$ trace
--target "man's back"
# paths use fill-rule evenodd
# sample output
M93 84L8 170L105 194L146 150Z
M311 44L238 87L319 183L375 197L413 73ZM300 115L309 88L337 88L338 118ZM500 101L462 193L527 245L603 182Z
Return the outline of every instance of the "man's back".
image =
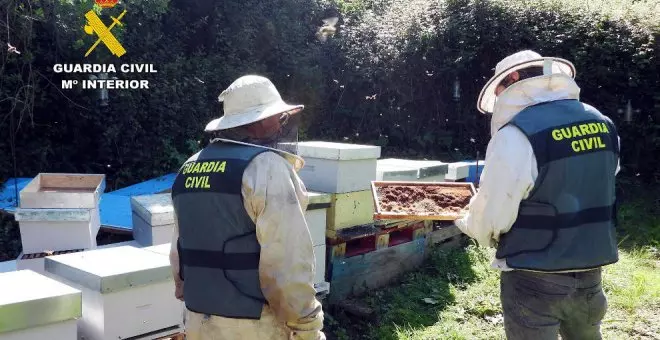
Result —
M611 121L594 109L575 100L559 100L531 106L517 114L509 124L517 127L527 136L535 155L539 174L529 197L520 203L518 217L508 233L501 236L496 257L506 259L507 265L512 268L554 272L589 269L612 263L617 261L616 240L613 217L615 194L614 186L618 155L617 136Z
M260 248L256 235L256 226L244 208L241 190L243 174L251 160L267 149L236 144L220 143L213 143L187 161L183 166L176 178L172 190L173 205L176 211L179 234L178 245L182 276L185 282L184 291L184 298L187 308L192 311L226 317L255 319L260 316L265 300L261 291L258 272Z
M226 190L234 193L237 189L240 205L227 210L235 216L245 215L253 225L254 237L259 248L259 262L257 276L260 292L268 304L259 310L258 320L213 317L209 323L203 321L203 313L191 313L191 322L213 326L213 336L224 336L228 339L238 338L246 334L258 334L265 339L285 339L290 331L286 324L292 329L306 327L310 332L297 332L299 338L307 335L315 340L322 329L323 317L320 303L314 298L313 277L314 256L311 239L304 217L307 200L305 188L292 167L285 158L275 152L262 148L258 148L264 152L257 152L245 166L237 187L235 182L225 184ZM206 169L217 170L227 158L219 159L206 158L199 155L215 155L217 146L211 146L210 151L202 151L188 161L197 160L200 164L197 171L189 166L192 176L205 176L202 172L204 162L216 162L215 165L207 165ZM233 270L229 278L242 279L246 275ZM197 223L218 221L208 216L203 216ZM225 174L231 171L232 163L228 162L224 164ZM204 204L197 206L193 204L188 206L193 211L198 211ZM227 294L219 285L215 288L219 294ZM215 208L219 209L218 201L212 198L206 205L215 200ZM210 187L221 183L210 180ZM191 233L196 233L201 229L191 228ZM231 326L238 324L242 325L240 329ZM250 246L243 250L255 249ZM233 251L241 251L240 246ZM207 238L204 242L208 242L212 238ZM201 201L205 196L202 192Z

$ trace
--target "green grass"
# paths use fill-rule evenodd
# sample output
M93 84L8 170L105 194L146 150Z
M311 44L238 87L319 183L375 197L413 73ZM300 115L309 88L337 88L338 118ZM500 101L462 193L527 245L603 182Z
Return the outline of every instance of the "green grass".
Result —
M372 292L359 300L375 310L376 320L368 321L358 317L353 317L337 309L329 309L326 330L330 339L410 339L414 340L431 339L505 339L499 297L499 272L489 267L495 250L482 248L471 244L465 248L448 251L436 250L421 270L405 275L400 284ZM637 189L623 195L632 198L620 208L620 262L605 268L603 285L608 299L608 312L602 326L604 339L660 339L660 252L657 248L660 242L660 203L655 192L647 189L645 194L640 195Z

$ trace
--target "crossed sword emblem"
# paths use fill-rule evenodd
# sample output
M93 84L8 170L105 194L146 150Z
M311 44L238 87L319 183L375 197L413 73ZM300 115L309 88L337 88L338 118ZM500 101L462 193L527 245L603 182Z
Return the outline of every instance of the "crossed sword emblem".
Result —
M116 24L123 25L120 21L127 12L125 9L117 18L111 17L113 22L108 28L95 13L91 10L84 14L88 21L88 25L85 25L84 30L88 35L96 34L98 37L97 41L89 48L85 55L86 58L102 41L114 56L120 57L127 52L110 31Z

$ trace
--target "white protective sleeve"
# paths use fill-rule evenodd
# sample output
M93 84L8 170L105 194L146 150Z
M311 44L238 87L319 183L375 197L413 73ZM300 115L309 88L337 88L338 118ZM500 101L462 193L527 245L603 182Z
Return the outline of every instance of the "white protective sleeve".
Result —
M457 227L465 234L477 240L481 246L492 247L502 233L507 233L517 218L520 201L527 198L534 185L535 180L538 174L536 162L531 145L524 134L518 128L511 126L506 126L495 134L488 144L483 172L481 173L479 191L471 200L467 214L463 218L456 221Z
M322 330L324 317L321 304L315 297L314 281L315 257L313 250L313 242L305 218L305 212L308 202L306 188L294 170L291 164L282 157L273 152L265 152L254 158L243 175L243 193L246 209L251 218L255 221L258 239L261 246L261 253L259 269L262 291L275 315L290 328L294 339L326 339Z

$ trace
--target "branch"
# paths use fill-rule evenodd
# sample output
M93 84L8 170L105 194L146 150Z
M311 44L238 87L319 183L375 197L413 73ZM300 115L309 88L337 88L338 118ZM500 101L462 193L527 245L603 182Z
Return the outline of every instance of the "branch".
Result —
M58 90L59 93L71 103L78 107L83 109L87 111L91 111L91 110L81 105L76 103L68 97L49 79L38 71L35 71L35 72L47 81ZM89 117L87 117L83 115L83 117L87 118Z
M22 103L24 104L25 102L19 99L19 95L24 88L29 87L31 86L27 85L22 85L16 92L14 96L15 97L8 97L1 100L0 99L0 103L8 100L12 100L13 104L11 109L8 113L4 115L4 116L1 122L0 120L0 125L4 124L5 121L11 116L12 116L14 111L17 104L18 103Z

